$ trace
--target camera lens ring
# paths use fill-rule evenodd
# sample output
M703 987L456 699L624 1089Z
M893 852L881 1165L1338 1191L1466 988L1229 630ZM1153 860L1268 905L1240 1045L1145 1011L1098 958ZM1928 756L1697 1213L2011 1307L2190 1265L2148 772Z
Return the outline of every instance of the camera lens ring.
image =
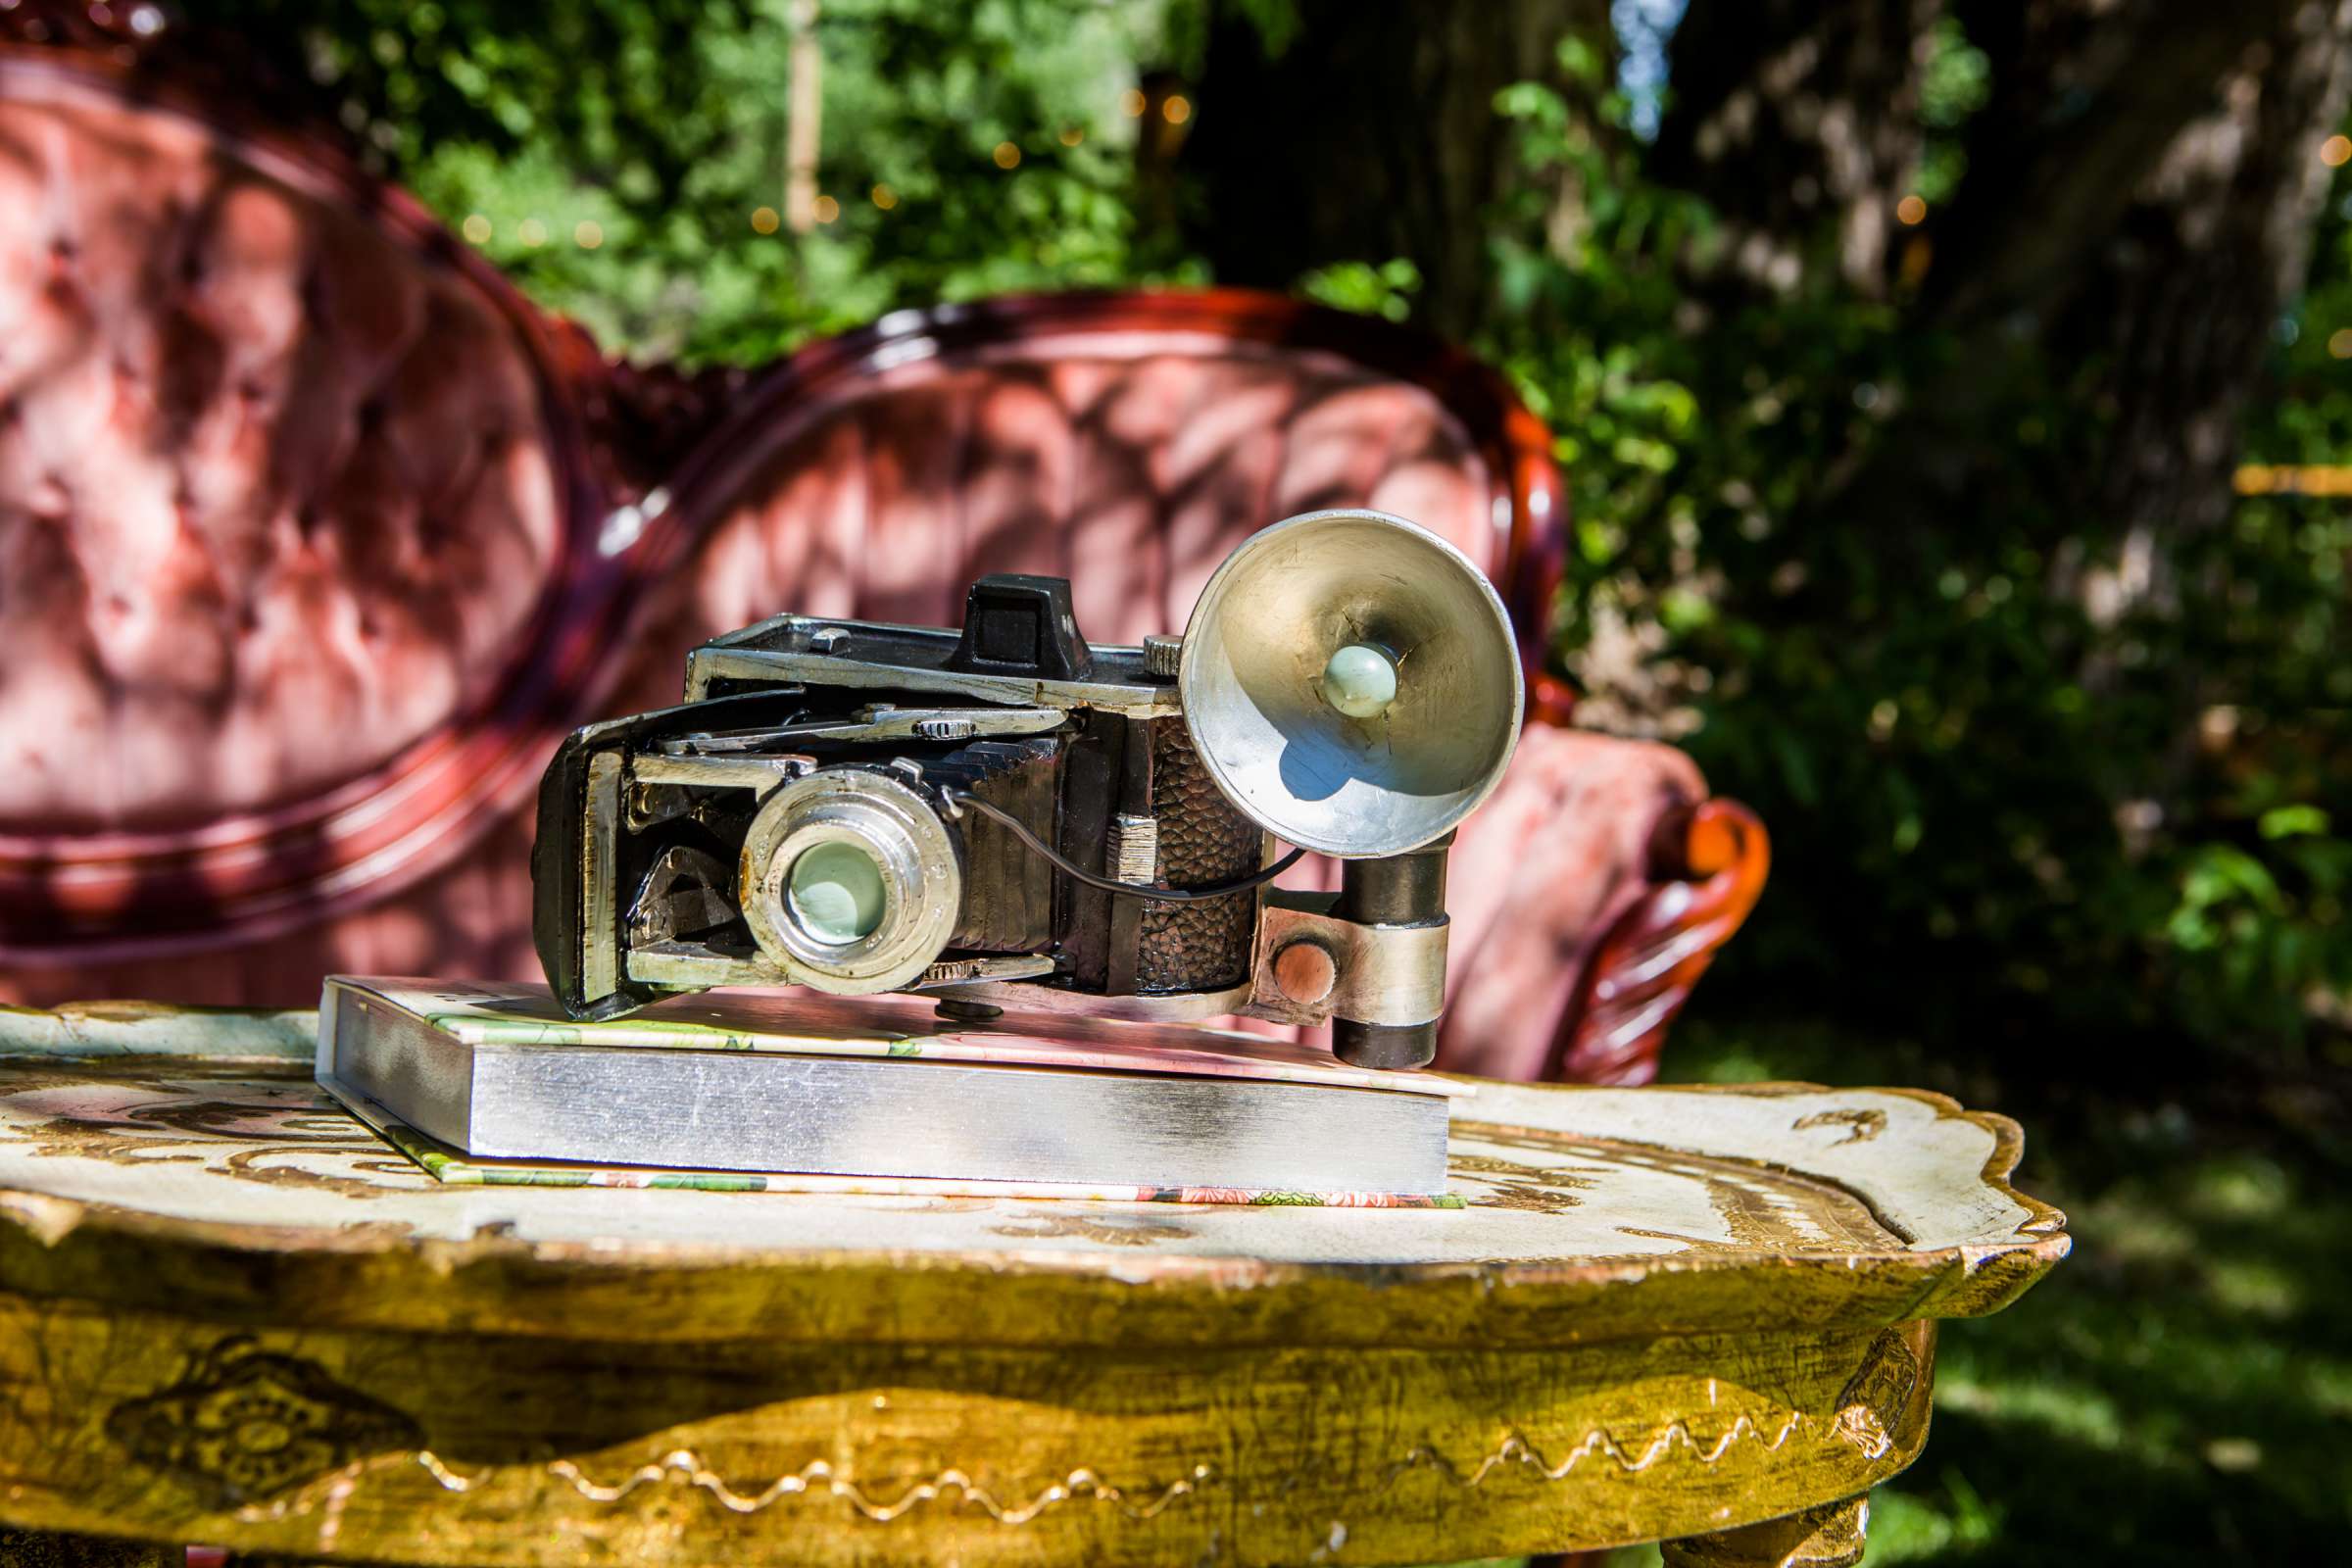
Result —
M743 913L761 952L793 981L837 995L865 995L899 989L918 979L951 939L962 905L961 868L956 839L933 808L909 787L886 775L859 767L818 770L780 788L762 804L745 837L739 869ZM827 844L849 844L869 858L883 883L881 916L868 933L846 943L826 940L793 907L791 873L803 856Z

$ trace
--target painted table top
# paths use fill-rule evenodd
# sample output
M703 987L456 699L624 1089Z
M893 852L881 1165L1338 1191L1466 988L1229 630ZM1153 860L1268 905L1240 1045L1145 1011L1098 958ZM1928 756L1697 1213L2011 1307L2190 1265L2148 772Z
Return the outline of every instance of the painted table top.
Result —
M1389 1343L1465 1318L1512 1339L1605 1333L1620 1316L1644 1328L1736 1326L1753 1306L1735 1279L1768 1269L1797 1282L1770 1309L1800 1298L1847 1322L1975 1314L1998 1308L2066 1252L2063 1216L2007 1185L2020 1143L2014 1124L1924 1093L1787 1086L1624 1090L1483 1083L1454 1100L1449 1187L1468 1206L1429 1210L1204 1206L982 1198L444 1187L393 1152L308 1080L308 1014L235 1015L130 1008L0 1016L0 1233L44 1241L41 1276L62 1287L74 1253L183 1262L236 1256L334 1315L484 1328L613 1327L615 1311L662 1339L774 1331L760 1316L795 1276L868 1274L876 1286L850 1315L806 1321L808 1332L917 1339L956 1332L914 1305L953 1298L888 1283L947 1271L1056 1286L1070 1307L1011 1336L1206 1339L1268 1330L1313 1299L1316 1339ZM137 1294L120 1273L89 1288ZM514 1299L519 1276L536 1282L527 1310ZM727 1292L696 1290L715 1270L728 1276ZM1196 1310L1203 1291L1223 1302L1208 1320Z
M2003 1306L2066 1252L2062 1216L2007 1185L2020 1146L2014 1125L1913 1092L1798 1087L1614 1090L1476 1085L1452 1102L1451 1210L1216 1206L983 1198L440 1186L329 1101L309 1081L312 1016L213 1014L122 1005L0 1014L0 1523L312 1558L481 1568L974 1564L1397 1563L1513 1555L1667 1538L1673 1563L1852 1562L1870 1489L1914 1460L1928 1437L1937 1322Z

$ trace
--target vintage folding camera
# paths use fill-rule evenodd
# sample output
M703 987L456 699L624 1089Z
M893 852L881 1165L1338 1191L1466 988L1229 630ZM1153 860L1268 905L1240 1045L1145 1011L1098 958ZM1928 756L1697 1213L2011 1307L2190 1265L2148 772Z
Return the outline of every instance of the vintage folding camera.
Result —
M1456 549L1409 522L1375 512L1335 511L1294 516L1244 541L1208 581L1182 636L1150 637L1142 647L1092 646L1079 631L1065 579L995 574L972 583L959 631L783 614L711 641L689 656L683 706L587 726L564 742L542 783L534 858L536 945L555 993L573 1017L611 1018L671 994L711 987L799 985L840 995L921 992L966 1017L1039 1008L1180 1021L1235 1013L1332 1027L1337 1054L1362 1066L1418 1067L1434 1054L1446 961L1445 857L1455 825L1494 788L1515 745L1524 696L1509 619L1492 586ZM1273 876L1308 850L1343 859L1338 895L1270 890Z

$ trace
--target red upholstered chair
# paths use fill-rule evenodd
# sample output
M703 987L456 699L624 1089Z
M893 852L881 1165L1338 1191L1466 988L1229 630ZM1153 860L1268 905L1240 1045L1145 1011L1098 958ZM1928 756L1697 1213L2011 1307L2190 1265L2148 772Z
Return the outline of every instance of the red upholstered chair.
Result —
M683 379L608 369L400 194L361 175L328 139L240 122L219 94L165 92L132 56L32 43L0 17L0 210L35 216L0 229L0 1000L122 995L223 1003L302 1003L326 969L529 975L526 794L556 735L592 714L674 702L688 647L779 609L944 623L973 572L1021 568L1072 576L1084 632L1113 642L1179 627L1199 586L1233 543L1265 522L1320 505L1371 505L1411 516L1460 544L1503 588L1536 672L1565 519L1547 433L1493 373L1454 350L1388 324L1250 292L1061 296L903 314L791 356L731 396L715 423ZM1762 886L1764 834L1673 749L1569 729L1567 688L1531 673L1531 722L1502 789L1465 828L1453 859L1453 995L1441 1060L1464 1070L1630 1082L1649 1076L1665 1023Z

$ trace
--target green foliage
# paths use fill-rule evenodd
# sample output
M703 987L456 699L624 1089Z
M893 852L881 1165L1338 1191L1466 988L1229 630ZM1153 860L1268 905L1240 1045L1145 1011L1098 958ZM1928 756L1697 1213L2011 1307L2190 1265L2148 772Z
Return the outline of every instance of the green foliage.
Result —
M1340 309L1401 322L1410 317L1413 297L1423 282L1418 270L1408 259L1397 258L1379 266L1356 262L1343 263L1320 269L1299 280L1298 291L1311 300Z
M586 0L523 12L492 0L216 0L205 8L206 22L233 28L292 78L307 76L338 95L346 123L406 169L452 145L477 145L501 157L543 148L642 211L656 211L676 200L699 164L725 146L729 118L699 59L706 38L742 36L756 22L753 0Z
M1984 52L1970 43L1955 17L1941 17L1930 34L1931 50L1922 70L1920 118L1926 142L1913 188L1932 208L1946 201L1966 172L1967 160L1960 130L1985 103L1991 89L1989 64Z
M1856 485L1936 416L1908 406L1911 391L1974 346L1936 341L1886 306L1821 285L1764 306L1704 292L1716 236L1698 204L1645 181L1632 141L1595 130L1611 110L1528 84L1502 94L1533 172L1497 240L1499 320L1490 345L1554 429L1572 489L1574 534L1563 652L1595 685L1594 711L1657 713L1723 790L1756 805L1776 837L1775 882L1728 967L1777 994L1839 994L1873 1014L1935 1018L1953 1033L2052 1018L2099 1030L2180 1029L2247 1046L2301 1038L2314 996L2352 990L2352 933L2343 909L2352 851L2328 782L2352 776L2351 672L2339 659L2352 524L2341 501L2248 500L2223 534L2160 541L2159 575L2180 587L2099 614L2096 585L2127 545L2078 495L2105 429L2084 412L2090 367L2019 363L1996 393L1968 483L1968 525L1947 527L1921 486ZM2256 453L2322 462L2352 438L2352 390L2317 324L2288 358L2300 396L2256 426ZM1983 102L1982 66L1955 37L1929 74L1940 116L1953 124ZM2352 285L2316 290L2303 315L2352 320ZM1564 248L1557 202L1566 188L1579 211Z
M590 0L521 17L482 0L223 0L250 34L301 52L300 67L344 94L347 122L364 128L412 187L454 225L477 217L484 251L544 303L578 318L606 343L648 355L753 365L811 335L862 322L893 308L1020 290L1197 276L1181 257L1139 231L1134 174L1136 122L1121 100L1142 62L1172 46L1163 4L1106 7L1084 0L985 0L967 9L908 0L824 0L815 28L821 60L820 224L805 235L782 225L794 35L791 0Z

